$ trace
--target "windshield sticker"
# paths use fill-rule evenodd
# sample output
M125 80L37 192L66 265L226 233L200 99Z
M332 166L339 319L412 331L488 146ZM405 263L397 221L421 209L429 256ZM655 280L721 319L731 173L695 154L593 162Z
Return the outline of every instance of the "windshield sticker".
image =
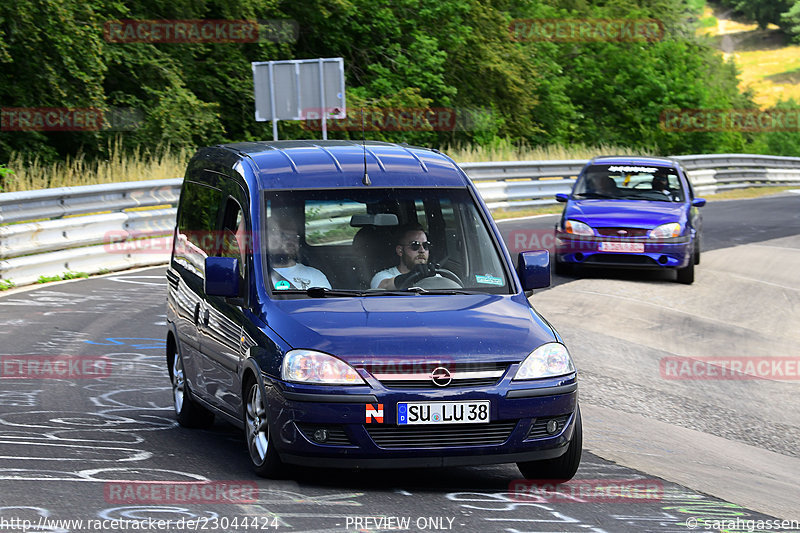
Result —
M285 280L281 280L275 283L275 289L278 290L286 290L291 288L291 286L289 282Z
M477 283L501 286L504 284L502 278L497 277L490 274L486 274L484 275L476 275L475 277Z
M626 172L649 173L655 173L659 169L651 167L625 166L610 166L608 170L610 172Z

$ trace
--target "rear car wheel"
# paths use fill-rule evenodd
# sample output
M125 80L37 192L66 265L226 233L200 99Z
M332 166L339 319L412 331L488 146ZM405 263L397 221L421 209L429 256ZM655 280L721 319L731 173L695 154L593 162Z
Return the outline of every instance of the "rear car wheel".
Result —
M526 479L534 479L558 483L564 483L573 478L579 466L582 452L582 423L579 407L576 411L575 425L572 438L567 450L562 456L552 459L517 463L519 470Z
M244 410L244 420L248 450L255 472L260 476L268 478L279 478L285 473L285 467L273 445L269 429L266 401L257 382L253 381L249 385L246 390Z
M694 254L689 260L689 264L685 267L677 270L677 282L685 284L692 284L694 280L694 268L695 264Z
M214 414L209 411L197 403L193 398L185 378L184 366L180 354L176 348L173 358L171 373L174 406L176 414L176 419L181 426L193 428L210 426L214 420Z

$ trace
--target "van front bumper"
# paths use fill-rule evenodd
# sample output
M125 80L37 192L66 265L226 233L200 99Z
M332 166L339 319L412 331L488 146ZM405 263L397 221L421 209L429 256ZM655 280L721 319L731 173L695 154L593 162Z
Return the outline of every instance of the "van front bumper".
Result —
M274 382L266 391L272 440L282 460L287 463L322 467L373 468L426 467L493 464L542 460L558 457L565 453L572 437L578 400L576 375L536 382L537 388L505 380L495 387L377 391L364 386L349 393L331 392L331 387L296 386L282 382ZM479 424L443 424L397 425L397 403L404 402L480 401L490 401L490 422ZM368 408L383 412L382 422L366 415Z

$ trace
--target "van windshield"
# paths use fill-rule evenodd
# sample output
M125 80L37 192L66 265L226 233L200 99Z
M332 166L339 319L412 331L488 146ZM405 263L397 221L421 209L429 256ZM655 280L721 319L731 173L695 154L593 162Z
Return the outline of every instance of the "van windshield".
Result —
M267 275L273 295L358 296L405 294L410 291L428 293L510 293L508 274L498 246L472 197L466 189L428 188L403 189L365 187L356 189L310 190L272 190L264 192L265 212L262 243L265 249Z

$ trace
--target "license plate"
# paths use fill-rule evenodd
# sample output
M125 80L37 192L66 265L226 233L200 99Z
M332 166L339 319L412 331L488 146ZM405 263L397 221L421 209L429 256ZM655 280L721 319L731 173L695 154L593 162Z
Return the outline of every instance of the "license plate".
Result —
M490 401L461 402L406 402L397 404L397 425L432 424L465 424L486 423L490 422Z
M644 253L644 243L620 242L601 242L599 245L599 251L603 252Z

